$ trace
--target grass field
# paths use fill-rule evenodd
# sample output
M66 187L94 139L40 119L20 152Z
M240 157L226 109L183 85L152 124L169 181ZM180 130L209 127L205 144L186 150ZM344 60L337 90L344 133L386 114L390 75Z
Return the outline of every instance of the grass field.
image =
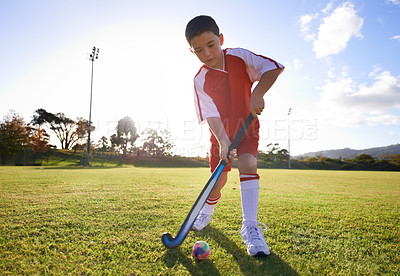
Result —
M240 189L237 170L232 171L210 226L199 233L191 232L181 247L168 251L162 244L160 238L163 232L176 233L209 176L208 169L202 168L169 169L133 168L64 168L0 167L0 275L68 274L135 275L367 275L400 275L400 172L367 172L288 170L260 170L261 182L259 214L259 220L269 226L265 234L272 252L270 256L258 259L247 256L239 232L241 222ZM191 247L198 240L206 240L212 249L208 261L195 261L191 256Z

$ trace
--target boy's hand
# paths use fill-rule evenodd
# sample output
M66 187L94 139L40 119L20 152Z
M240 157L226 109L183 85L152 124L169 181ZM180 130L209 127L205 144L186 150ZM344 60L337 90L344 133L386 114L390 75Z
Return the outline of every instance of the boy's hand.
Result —
M270 88L272 86L283 69L281 68L276 68L278 69L271 70L264 73L261 77L259 82L254 89L251 95L249 105L250 111L254 117L261 114L265 106L263 97L264 95Z
M257 115L260 115L263 110L265 106L265 101L264 103L263 95L258 94L260 93L253 92L251 95L249 105L250 111L254 117L257 117Z
M230 163L234 158L235 152L235 150L232 150L229 155L229 159L227 158L228 154L229 147L231 143L229 140L225 141L224 139L223 141L219 141L220 149L220 159L224 160L226 163Z
M228 155L228 151L229 147L231 144L231 142L224 128L221 118L217 117L210 117L206 119L211 130L217 139L219 143L220 157L220 159L224 160L226 163L230 163L233 159L235 154L235 150L232 150L229 154L229 158Z

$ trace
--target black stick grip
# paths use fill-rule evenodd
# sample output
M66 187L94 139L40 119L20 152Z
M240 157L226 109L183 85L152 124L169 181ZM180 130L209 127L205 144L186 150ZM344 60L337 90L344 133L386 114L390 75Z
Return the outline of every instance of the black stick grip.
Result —
M238 145L246 132L248 128L252 122L254 118L252 114L250 113L243 125L236 136L233 141L229 147L227 157L229 161L229 156L231 151L237 148ZM226 165L225 163L224 165Z

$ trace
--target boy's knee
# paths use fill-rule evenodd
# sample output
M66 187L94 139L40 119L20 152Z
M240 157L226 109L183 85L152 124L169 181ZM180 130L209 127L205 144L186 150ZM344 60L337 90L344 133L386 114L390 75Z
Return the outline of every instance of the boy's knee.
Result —
M257 158L251 154L244 154L238 157L238 165L239 173L244 174L256 174L257 172Z

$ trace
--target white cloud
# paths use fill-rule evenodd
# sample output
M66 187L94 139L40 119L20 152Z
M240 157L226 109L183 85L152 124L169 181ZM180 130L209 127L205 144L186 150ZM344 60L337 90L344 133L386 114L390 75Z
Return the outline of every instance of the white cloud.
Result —
M314 14L309 14L301 16L300 20L301 32L303 36L303 38L307 41L314 41L316 37L317 36L313 33L311 33L310 26L312 20L318 17L318 13Z
M334 73L333 69L332 69L328 71L327 76L329 79L333 79L334 77Z
M391 39L398 40L400 43L400 35L396 35L392 37L391 38Z
M386 0L385 2L388 4L400 5L400 0Z
M321 115L326 124L330 124L344 126L369 125L387 125L400 124L400 116L389 114L388 110L393 108L400 109L400 76L393 76L389 71L385 71L375 66L375 70L368 75L372 78L372 83L368 84L364 83L359 84L351 78L345 73L333 80L328 80L326 85L321 88L322 92L320 101Z
M331 2L327 4L327 6L321 11L325 14L327 14L332 10L333 6L333 3Z
M314 41L313 45L313 49L319 59L333 54L337 54L343 51L353 35L362 39L361 28L363 24L363 19L357 16L353 3L346 2L333 11L332 14L324 18L323 23L320 25L317 40Z
M303 66L303 65L302 61L296 58L294 61L294 70L296 71L300 70Z
M322 14L326 16L322 18L322 22L318 28L318 33L312 32L311 29L312 21L321 17L319 13L303 15L300 19L300 28L303 38L307 41L313 42L313 50L316 54L317 58L325 58L331 55L337 54L345 50L350 39L354 36L361 39L363 37L361 31L364 19L358 16L354 6L351 2L345 2L332 11L334 5L330 2L325 8L321 10Z

